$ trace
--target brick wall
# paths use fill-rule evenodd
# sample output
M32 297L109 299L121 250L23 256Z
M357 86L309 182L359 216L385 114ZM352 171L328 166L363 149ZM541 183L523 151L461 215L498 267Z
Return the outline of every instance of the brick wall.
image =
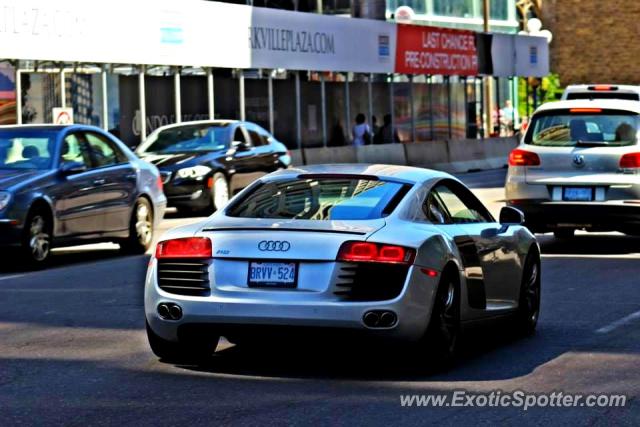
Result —
M640 1L604 0L544 0L542 4L542 15L543 27L552 31L554 38L551 44L551 71L560 75L562 85L577 83L623 83L640 84Z

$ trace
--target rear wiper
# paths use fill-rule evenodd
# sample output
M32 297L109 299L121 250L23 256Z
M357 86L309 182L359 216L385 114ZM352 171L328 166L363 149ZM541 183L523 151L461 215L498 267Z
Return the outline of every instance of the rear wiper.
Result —
M577 140L576 143L576 147L591 147L602 146L606 146L609 144L605 141L591 141Z

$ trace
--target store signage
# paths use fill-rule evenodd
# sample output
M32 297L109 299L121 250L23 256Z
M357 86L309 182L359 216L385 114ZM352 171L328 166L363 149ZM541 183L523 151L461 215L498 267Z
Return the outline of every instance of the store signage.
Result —
M470 31L411 25L399 24L397 31L396 65L394 70L398 73L415 74L455 75L476 75L478 71L478 59L477 55L475 33Z
M52 119L53 124L58 125L64 125L73 124L73 108L66 108L54 107L52 110L52 115L53 121Z

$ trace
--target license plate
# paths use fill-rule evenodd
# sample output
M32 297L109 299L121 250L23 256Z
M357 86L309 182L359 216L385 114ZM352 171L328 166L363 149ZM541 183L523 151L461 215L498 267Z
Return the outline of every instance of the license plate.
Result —
M563 200L568 201L593 201L593 188L583 187L563 187Z
M297 271L297 264L292 262L278 263L280 262L250 262L248 274L248 286L253 287L292 288L296 287Z

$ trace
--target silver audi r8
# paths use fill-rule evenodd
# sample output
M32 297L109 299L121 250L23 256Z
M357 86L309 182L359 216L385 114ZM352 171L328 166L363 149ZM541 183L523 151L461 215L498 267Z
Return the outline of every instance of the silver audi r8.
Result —
M532 333L536 326L540 305L540 250L534 237L523 225L523 214L513 207L503 207L498 223L484 206L460 181L445 173L425 169L380 165L326 165L284 170L263 177L242 191L224 208L202 222L169 231L159 243L146 275L145 306L148 337L152 351L162 359L200 359L212 355L221 335L238 344L281 331L314 331L349 332L416 343L421 347L445 358L453 354L461 327L468 322L504 316L514 317L521 332Z

